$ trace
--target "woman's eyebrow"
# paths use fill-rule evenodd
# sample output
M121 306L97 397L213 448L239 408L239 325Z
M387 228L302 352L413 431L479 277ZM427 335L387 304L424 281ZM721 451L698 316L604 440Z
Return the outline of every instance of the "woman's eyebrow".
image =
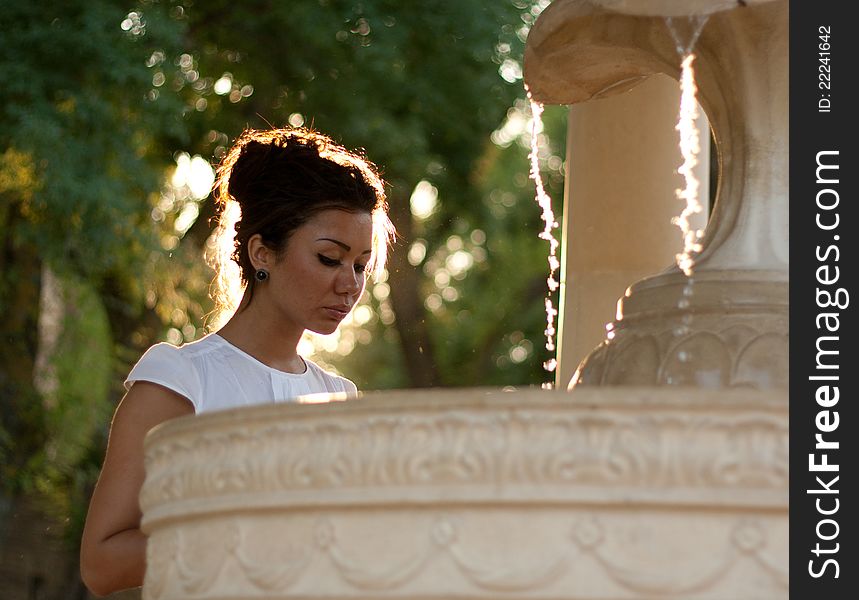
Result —
M351 251L351 247L348 245L342 242L335 239L330 238L326 238L322 237L324 238L318 238L317 241L328 241L333 243L339 246L345 250L347 251Z
M335 239L322 237L324 238L318 238L317 241L328 241L333 243L339 246L348 252L351 251L351 247L343 242ZM371 254L373 250L369 249L361 253L363 254Z

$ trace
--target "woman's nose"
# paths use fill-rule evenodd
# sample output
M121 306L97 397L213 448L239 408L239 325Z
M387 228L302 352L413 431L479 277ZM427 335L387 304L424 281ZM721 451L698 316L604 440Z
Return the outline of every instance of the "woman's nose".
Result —
M336 292L343 294L354 294L359 292L363 286L364 280L363 273L356 272L351 268L345 268L342 273L338 276Z

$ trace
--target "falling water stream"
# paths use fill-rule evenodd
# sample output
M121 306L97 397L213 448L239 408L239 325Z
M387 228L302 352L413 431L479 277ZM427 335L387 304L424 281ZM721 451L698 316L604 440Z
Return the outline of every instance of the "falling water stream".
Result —
M698 155L701 151L698 121L700 115L697 100L697 91L693 63L696 57L692 50L706 23L709 15L697 15L681 20L686 29L685 36L671 17L666 18L666 24L675 44L675 48L681 61L681 73L680 77L681 93L678 121L675 128L679 135L679 146L683 161L677 172L684 177L684 187L675 191L679 200L685 201L685 206L679 215L671 220L680 229L683 242L683 250L675 256L676 264L686 277L686 281L676 307L682 311L680 324L673 331L675 336L682 337L689 333L693 314L688 310L694 291L693 273L696 256L702 249L703 230L692 228L689 218L703 211L699 196L700 183L695 174L695 168L698 164ZM682 362L688 362L691 358L688 351L680 351L677 358Z
M702 230L696 230L691 227L689 219L692 215L701 213L703 209L699 199L699 191L700 183L695 175L694 170L698 163L697 157L700 152L699 129L697 125L699 114L697 99L697 87L695 82L693 64L696 56L691 52L708 18L704 15L691 17L685 20L692 29L686 40L681 40L681 35L672 18L666 18L666 23L674 41L677 53L681 60L681 95L678 121L676 128L679 134L679 145L683 161L677 172L684 177L685 187L677 190L678 199L685 201L686 206L680 214L671 221L680 228L683 239L683 251L675 256L677 264L687 277L692 277L694 262L694 255L701 251Z
M683 239L683 251L675 256L677 264L687 277L692 277L694 262L693 255L701 251L700 237L704 234L702 230L696 230L691 227L689 219L692 215L701 213L703 209L699 199L699 191L700 183L695 174L694 170L698 163L697 157L700 152L700 140L696 121L699 115L696 99L696 88L692 64L696 56L690 53L685 56L682 63L680 113L676 128L680 137L680 150L684 161L677 171L684 177L685 187L677 190L677 197L687 203L680 215L672 219L672 223L680 228Z
M560 287L554 276L560 266L557 253L560 244L553 234L553 230L557 228L558 224L553 211L551 198L545 191L539 167L539 135L543 128L541 118L544 105L534 100L526 85L526 91L532 114L529 158L530 162L530 177L534 180L536 189L536 200L540 208L544 227L538 237L549 242L549 252L548 256L549 274L547 281L548 292L545 301L545 307L547 318L547 326L545 330L546 342L545 348L554 355L543 364L543 368L551 374L557 368L557 362L554 357L555 349L555 319L558 313L552 301L552 294ZM552 389L552 382L542 384L543 389Z
M698 123L699 114L693 64L695 57L692 50L707 20L709 15L697 15L680 20L689 31L681 32L677 22L671 16L665 19L681 61L681 95L678 121L676 128L679 134L679 144L683 162L677 171L684 177L684 188L676 190L677 197L686 203L684 209L671 222L680 228L683 240L683 250L674 257L677 265L686 276L686 283L676 306L684 312L681 318L681 324L674 329L674 334L680 338L688 333L692 317L688 311L693 293L695 256L702 250L701 238L704 232L691 226L689 218L704 211L699 199L700 183L694 173L700 148ZM545 226L538 236L549 243L549 275L547 279L548 292L545 299L546 321L546 349L554 355L556 330L555 322L558 312L552 301L552 294L560 287L554 276L560 266L557 254L559 243L552 232L558 225L552 208L551 199L545 191L539 167L539 133L543 130L541 118L544 105L534 100L526 84L525 88L532 112L530 148L530 177L535 181L536 193L535 199L542 211L541 217ZM554 357L543 363L544 369L550 373L555 371L557 363ZM679 358L683 363L689 360L688 352L681 352ZM552 389L552 383L543 383L543 389Z

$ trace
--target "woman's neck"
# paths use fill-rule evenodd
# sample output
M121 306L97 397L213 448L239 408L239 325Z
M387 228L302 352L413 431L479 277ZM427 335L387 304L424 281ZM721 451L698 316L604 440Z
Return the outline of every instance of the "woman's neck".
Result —
M278 370L293 373L304 373L306 365L297 352L297 347L304 330L286 325L269 311L265 310L260 302L250 302L247 290L237 311L217 333L230 343L268 366Z

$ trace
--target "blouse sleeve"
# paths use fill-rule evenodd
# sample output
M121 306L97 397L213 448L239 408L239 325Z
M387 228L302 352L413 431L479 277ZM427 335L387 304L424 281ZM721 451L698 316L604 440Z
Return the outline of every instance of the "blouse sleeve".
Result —
M137 381L145 381L161 385L177 393L190 400L197 412L199 408L199 402L202 395L202 388L198 373L193 364L178 348L166 343L159 343L148 349L132 369L124 383L125 389L130 389L133 383Z

